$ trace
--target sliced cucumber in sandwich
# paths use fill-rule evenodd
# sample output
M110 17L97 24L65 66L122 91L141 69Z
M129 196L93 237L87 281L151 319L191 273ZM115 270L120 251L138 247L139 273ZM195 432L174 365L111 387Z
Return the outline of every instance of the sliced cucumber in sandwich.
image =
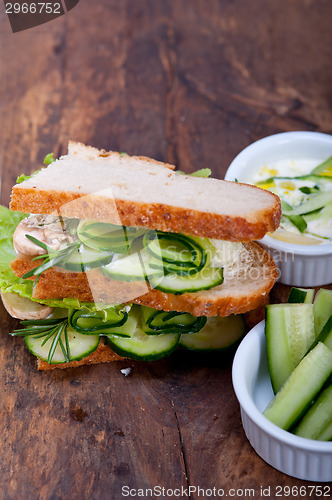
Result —
M159 269L154 269L149 266L150 257L144 249L139 252L137 252L124 257L116 258L109 264L101 268L101 272L106 276L113 279L127 282L138 281L154 278L159 278L163 276L163 271Z
M196 274L187 276L181 276L174 274L170 274L164 277L159 283L155 281L155 279L150 280L151 285L157 289L167 293L180 294L188 292L194 292L202 290L207 290L223 283L223 269L221 268L204 267L201 271Z
M199 332L191 334L182 334L180 338L180 345L188 349L198 351L207 351L224 350L228 349L239 341L243 336L245 332L245 324L243 315L239 314L226 317L208 317L206 324Z
M131 311L131 315L136 317L136 321L135 328L130 331L132 337L128 338L122 338L109 335L106 336L107 342L113 351L122 356L128 357L135 360L153 361L169 355L178 347L179 339L180 335L175 333L160 335L147 335L144 331L141 324L141 319L139 309L139 305ZM129 333L129 328L126 332Z
M30 352L40 359L52 364L56 364L68 362L76 360L80 360L87 356L96 350L99 344L100 339L99 335L82 335L68 325L66 328L67 332L67 340L65 335L65 331L62 332L54 350L53 354L50 359L50 352L54 341L54 337L47 338L43 337L38 337L38 334L25 336L24 340ZM64 354L63 347L67 349L68 355L67 360Z
M77 234L80 240L87 246L99 251L110 251L115 253L124 254L128 253L133 240L139 236L142 232L130 227L120 226L108 223L88 221L80 221L77 230Z
M69 313L68 320L69 323L72 328L82 334L88 334L86 335L97 334L99 335L112 333L115 328L125 325L128 319L128 314L126 310L119 311L115 308L110 307L110 308L99 311L89 312L91 311L77 310L73 310Z
M142 305L140 308L142 323L142 327L145 333L149 335L158 335L172 333L180 333L193 334L200 331L204 326L206 324L207 318L203 316L201 317L196 317L188 313L174 312L176 311L167 312L160 310L156 310Z
M110 252L108 253L99 251L89 248L84 245L80 245L79 247L66 258L62 261L57 264L57 266L72 272L85 272L91 269L100 267L105 265L112 261L114 254Z

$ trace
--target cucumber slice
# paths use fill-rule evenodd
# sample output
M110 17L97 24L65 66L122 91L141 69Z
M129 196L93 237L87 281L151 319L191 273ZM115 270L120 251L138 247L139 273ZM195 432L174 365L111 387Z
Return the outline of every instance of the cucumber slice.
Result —
M315 333L316 339L326 323L330 317L332 312L332 290L324 289L320 289L317 293L314 302L314 317Z
M184 264L197 266L200 264L201 260L202 249L188 237L178 234L168 233L164 233L160 231L149 231L144 236L143 243L148 253L157 259L162 260L168 263L176 263L179 265Z
M272 400L264 411L265 417L278 426L286 430L290 429L304 413L310 404L315 398L332 372L332 351L322 343L318 343L316 347L309 352L301 361L291 374L281 389Z
M332 156L326 160L315 168L311 173L312 174L316 174L316 175L328 173L331 177L332 163Z
M106 337L108 343L114 352L122 356L137 360L151 361L159 359L169 355L178 347L179 339L180 335L176 334L169 334L153 336L145 334L138 321L135 329L130 339L118 338L110 336L110 335Z
M154 268L159 268L163 270L167 273L174 273L182 275L194 274L201 270L206 264L207 257L204 249L196 239L181 234L165 233L158 231L149 231L144 235L143 243L146 250L151 256L150 266Z
M291 210L283 210L283 214L288 216L301 215L317 210L325 206L327 203L332 202L332 190L328 190L319 194L313 195L304 202L297 206L296 206Z
M113 257L113 253L106 253L91 249L81 244L78 249L71 253L69 257L65 260L58 263L57 266L72 272L85 272L91 269L102 266L107 264L111 261Z
M196 317L188 313L174 312L167 312L160 310L158 311L149 307L141 306L140 310L142 319L142 327L145 333L149 335L156 335L172 333L178 333L176 334L185 333L192 334L201 330L204 326L206 324L207 318L203 316L201 317Z
M96 250L103 251L111 251L115 253L128 253L132 242L136 238L143 233L133 228L129 228L108 223L95 222L91 221L80 221L77 230L77 234L80 240L87 246Z
M170 274L164 277L158 284L153 277L153 279L149 281L152 287L167 293L180 294L188 292L194 292L202 290L207 290L223 283L223 268L204 267L201 271L193 275L181 276L174 274Z
M67 328L68 340L70 351L70 361L79 360L87 356L96 350L99 344L100 339L99 335L83 335L74 330L68 324ZM48 361L48 357L53 338L48 339L44 345L44 337L37 338L31 335L23 337L30 352L41 360ZM57 364L66 362L61 348L58 342L52 359L51 364ZM61 338L62 342L65 343L65 337L63 332Z
M69 323L72 328L82 334L88 334L86 335L97 334L99 335L112 332L114 328L124 326L128 318L128 314L126 310L120 311L115 308L110 307L101 311L93 311L95 312L80 310L72 310L69 315L68 320Z
M296 227L302 234L307 227L307 223L301 215L290 215L286 216L284 215L282 216L288 218L295 227ZM283 214L287 211L291 212L292 208L288 203L283 200L281 200L281 205L283 213Z
M243 315L239 314L226 317L209 317L206 324L199 332L191 334L182 334L180 338L180 345L190 350L203 351L207 351L224 350L228 349L239 341L245 333L245 324Z
M279 391L287 379L306 353L315 340L313 313L313 304L274 304L266 306L266 324L265 329L269 369L272 386L275 394Z
M309 289L292 287L289 294L287 301L287 303L312 303L313 301L315 290L313 289Z
M294 431L295 435L310 439L317 439L321 433L325 429L327 425L332 423L332 385L331 385L324 390L323 390L311 407L305 414Z
M103 333L104 336L107 337L112 340L115 337L121 337L130 338L133 336L136 329L138 320L137 315L130 311L127 320L122 326L116 327L110 327L106 333Z
M321 214L325 207L303 215L303 218L306 222L308 226L308 223L314 220L316 220L320 218L320 214ZM330 203L325 206L327 206L331 205L331 203Z
M144 280L152 278L159 278L163 276L163 272L159 269L152 269L149 265L149 256L145 250L140 250L142 251L134 253L127 256L113 259L113 261L107 265L102 267L101 271L104 275L116 280L125 281L127 282Z

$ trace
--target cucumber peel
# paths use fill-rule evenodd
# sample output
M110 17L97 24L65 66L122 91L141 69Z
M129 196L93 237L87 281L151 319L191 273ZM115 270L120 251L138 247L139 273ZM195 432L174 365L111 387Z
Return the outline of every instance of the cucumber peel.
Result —
M303 417L295 429L294 433L295 435L310 439L319 439L319 435L324 432L325 428L330 424L332 424L332 385L323 390L314 403Z
M278 392L294 369L301 360L315 340L313 313L313 305L305 303L299 304L289 304L275 304L266 306L266 324L265 329L268 359L271 381L274 393Z
M292 287L289 294L287 301L287 303L312 303L313 301L315 290L313 289L309 289Z
M317 395L326 381L332 373L332 351L322 343L318 343L301 361L288 378L285 383L266 408L263 413L265 417L278 426L286 430L290 429L304 413L312 401Z

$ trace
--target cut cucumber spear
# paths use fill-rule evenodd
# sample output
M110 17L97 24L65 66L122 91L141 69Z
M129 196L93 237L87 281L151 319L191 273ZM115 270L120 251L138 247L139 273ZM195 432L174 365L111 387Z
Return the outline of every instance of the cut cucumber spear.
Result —
M265 417L278 426L286 430L290 429L304 413L312 401L317 395L332 372L332 351L322 343L318 343L316 347L307 354L293 371L281 389L268 405L264 412Z
M270 377L274 393L278 392L291 373L301 360L315 340L313 313L313 304L275 304L266 306L266 325L265 330Z
M314 302L314 320L316 337L318 337L324 326L330 317L332 313L332 290L324 289L320 289L317 293Z
M299 424L294 431L294 434L303 437L316 440L329 424L332 424L332 385L323 390L319 396L301 420Z
M292 287L289 294L287 301L287 303L310 303L310 305L313 301L315 289L309 289Z
M320 433L317 437L317 440L326 441L331 441L332 439L332 420L331 420Z

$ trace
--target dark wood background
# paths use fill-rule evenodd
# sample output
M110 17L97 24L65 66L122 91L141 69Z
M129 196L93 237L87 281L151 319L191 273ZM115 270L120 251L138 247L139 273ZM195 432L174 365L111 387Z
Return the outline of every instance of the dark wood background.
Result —
M81 1L69 14L42 26L12 35L2 3L0 7L0 134L1 202L6 205L17 174L34 171L47 152L64 153L69 138L96 146L150 156L169 162L188 172L201 167L211 167L214 176L222 178L230 162L245 146L264 136L282 131L311 130L332 133L332 29L332 3L328 0L110 0ZM60 499L65 498L122 499L121 486L143 488L158 485L170 488L194 485L204 488L255 488L255 497L260 498L260 487L271 487L270 498L274 498L276 485L298 486L312 484L291 478L271 468L256 455L246 439L241 426L239 409L231 384L231 357L207 356L178 353L167 359L152 363L125 362L39 374L21 339L10 338L7 334L16 324L1 307L0 368L0 497L4 499ZM131 375L125 378L119 370L132 367ZM247 498L245 491L238 491L237 498ZM279 287L274 292L274 298L283 295ZM191 499L203 498L193 493Z

